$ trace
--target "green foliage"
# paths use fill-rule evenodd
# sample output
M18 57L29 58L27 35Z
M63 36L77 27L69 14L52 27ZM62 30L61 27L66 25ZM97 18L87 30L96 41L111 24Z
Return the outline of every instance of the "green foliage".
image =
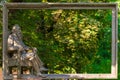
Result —
M110 46L111 42L110 40L112 36L107 34L111 34L111 25L109 25L111 21L111 15L109 10L36 10L10 10L9 15L9 23L10 29L15 23L19 24L22 28L23 33L24 41L27 45L36 47L38 48L38 52L40 57L48 68L52 70L53 70L54 73L84 73L89 72L92 70L99 72L104 68L102 68L103 62L99 60L105 58L109 61L111 56L109 56L111 52L110 50L111 50ZM95 69L94 68L98 63L98 61L101 65ZM101 21L106 18L105 23ZM111 68L107 68L109 73ZM105 14L107 18L104 16ZM110 65L111 64L107 65L110 66ZM103 45L108 45L106 46Z

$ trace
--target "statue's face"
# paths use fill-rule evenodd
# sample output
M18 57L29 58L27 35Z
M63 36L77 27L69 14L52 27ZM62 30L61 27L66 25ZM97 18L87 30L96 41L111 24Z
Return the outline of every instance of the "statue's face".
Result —
M22 38L22 34L21 29L18 25L14 25L16 26L13 26L13 31L12 29L13 33L14 33L20 38Z
M12 29L12 32L16 33L17 32L21 32L21 27L20 29L19 25L14 25Z
M16 32L17 34L21 34L21 28L19 27L17 27Z
M19 28L18 28L16 33L19 38L22 38L22 34L20 26Z

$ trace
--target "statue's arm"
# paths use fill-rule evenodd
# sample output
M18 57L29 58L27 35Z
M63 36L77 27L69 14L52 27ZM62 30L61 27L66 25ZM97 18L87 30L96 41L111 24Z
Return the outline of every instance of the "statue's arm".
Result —
M8 51L11 51L18 50L18 47L16 46L14 46L14 38L11 36L13 35L9 35L8 40Z
M22 40L20 43L23 49L27 50L28 49L30 48L26 45L25 45L23 41Z

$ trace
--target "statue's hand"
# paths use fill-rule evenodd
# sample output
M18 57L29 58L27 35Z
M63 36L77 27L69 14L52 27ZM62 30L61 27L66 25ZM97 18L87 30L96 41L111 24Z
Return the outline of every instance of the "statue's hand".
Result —
M8 51L13 51L18 50L20 49L16 46L12 47L8 47Z
M19 50L19 47L15 46L14 47L15 50Z
M25 49L23 50L29 50L31 48L27 46L23 48Z
M21 47L22 48L17 49L20 51L23 51L25 49Z

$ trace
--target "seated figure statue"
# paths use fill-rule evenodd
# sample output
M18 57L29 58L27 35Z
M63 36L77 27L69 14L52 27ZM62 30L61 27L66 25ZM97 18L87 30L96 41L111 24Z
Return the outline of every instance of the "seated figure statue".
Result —
M26 46L22 40L22 36L21 27L20 29L19 25L15 24L17 25L14 25L12 29L12 33L8 36L8 51L11 51L16 50L19 54L20 52L21 57L20 57L22 61L23 59L23 61L27 59L27 60L31 61L33 67L37 73L38 76L41 76L41 71L42 71L46 70L44 71L48 70L43 66L43 63L40 59L37 54L37 49L36 48L32 48L28 46Z

